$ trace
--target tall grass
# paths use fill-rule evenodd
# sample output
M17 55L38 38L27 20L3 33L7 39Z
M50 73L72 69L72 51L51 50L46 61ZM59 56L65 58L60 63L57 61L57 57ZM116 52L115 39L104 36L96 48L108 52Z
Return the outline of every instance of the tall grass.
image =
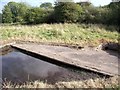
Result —
M35 89L36 90L36 88L57 88L55 89L64 88L68 89L71 88L101 88L106 89L110 88L112 90L118 90L119 87L118 78L119 80L118 76L114 76L116 77L106 78L104 78L100 79L102 78L92 79L81 81L71 81L67 82L61 81L54 83L56 84L52 84L45 82L39 81L39 80L31 82L27 82L20 85L21 84L13 84L13 83L9 81L10 82L4 82L2 87L5 88L24 88L22 89L29 88L33 88L33 90L34 90L35 87Z
M0 40L4 41L7 40L19 40L32 41L49 42L63 43L74 44L78 44L82 46L83 45L98 45L102 42L100 41L112 42L116 42L118 41L118 37L119 33L116 31L118 31L118 27L114 26L107 26L103 25L89 24L88 25L84 24L70 24L64 23L66 24L50 24L32 25L29 26L25 25L1 25L0 28Z

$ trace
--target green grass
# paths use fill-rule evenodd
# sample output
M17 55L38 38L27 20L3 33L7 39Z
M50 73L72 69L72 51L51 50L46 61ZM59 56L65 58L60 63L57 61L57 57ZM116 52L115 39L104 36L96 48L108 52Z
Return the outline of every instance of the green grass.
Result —
M116 42L118 41L118 37L119 33L117 32L118 28L119 27L113 26L107 26L103 25L89 24L88 25L84 24L69 24L65 23L67 24L49 24L33 25L29 26L25 25L1 25L0 28L0 40L4 41L5 40L18 40L34 41L49 42L64 43L71 44L88 45L98 45L101 43L101 39L103 41L112 42Z

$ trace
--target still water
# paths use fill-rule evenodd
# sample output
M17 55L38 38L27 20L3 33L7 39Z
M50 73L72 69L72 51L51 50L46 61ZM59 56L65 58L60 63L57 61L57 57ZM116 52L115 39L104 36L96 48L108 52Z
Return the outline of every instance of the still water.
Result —
M17 83L22 83L28 81L36 81L34 80L47 81L49 83L54 83L58 81L64 81L68 82L69 81L84 80L92 78L94 78L98 77L97 75L93 73L84 72L80 71L82 72L77 72L72 70L72 71L68 69L63 68L47 62L42 61L44 60L37 59L28 55L27 55L15 50L12 51L8 53L5 52L5 54L0 56L0 64L2 68L1 73L0 71L0 75L2 75L2 79L5 80L11 81Z
M30 80L48 80L48 81L52 79L53 82L55 78L56 79L58 79L56 78L65 73L62 72L65 72L66 69L60 67L49 63L43 61L27 55L17 51L13 51L5 55L1 56L0 57L0 63L2 63L2 79L6 79L12 81L22 82Z

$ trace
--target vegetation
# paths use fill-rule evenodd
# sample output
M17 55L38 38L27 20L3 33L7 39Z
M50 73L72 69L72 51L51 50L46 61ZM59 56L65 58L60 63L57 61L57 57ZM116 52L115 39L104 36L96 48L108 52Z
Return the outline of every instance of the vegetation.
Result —
M73 22L77 22L77 21L79 18L82 12L82 8L78 5L73 2L61 2L56 4L54 12L55 16L54 18L56 19L56 22L69 23Z
M40 80L36 81L31 82L33 81L29 82L27 82L21 85L19 84L14 84L11 82L10 81L8 82L3 83L3 88L21 88L23 89L28 88L32 88L34 90L34 89L36 90L36 88L54 88L56 89L63 88L67 89L72 88L92 88L90 89L95 88L101 88L107 90L108 90L108 88L111 90L119 90L118 81L119 78L116 76L115 77L107 78L100 79L102 78L92 79L80 81L73 81L68 82L60 81L55 83L54 85L52 84L47 83L47 80L46 82L38 81ZM69 81L69 79L67 80Z
M110 22L113 24L117 24L120 25L119 20L120 22L120 11L119 13L120 9L120 1L117 3L111 3L107 6L110 8L109 16L108 14L109 18L108 22ZM112 21L113 22L111 22L111 21Z
M3 10L3 23L19 23L17 22L21 23L24 23L25 21L25 17L28 7L27 5L23 3L10 2L6 5L5 6Z
M2 14L0 12L0 25L2 22Z
M8 41L18 41L20 40L25 41L44 42L48 42L56 43L60 44L60 43L76 45L83 46L83 47L88 46L97 46L101 44L101 43L112 42L118 43L118 38L120 35L119 30L120 12L120 1L118 2L113 2L108 5L100 7L96 7L91 4L93 3L87 2L82 2L74 3L73 0L67 0L70 2L59 2L63 0L57 0L54 7L53 7L51 3L43 3L38 7L32 7L24 3L10 2L6 5L5 5L3 10L0 14L0 22L4 23L0 25L0 44L5 43ZM54 85L41 82L42 81L28 82L23 85L12 84L11 82L7 82L3 83L3 87L6 88L43 88L81 88L79 87L86 88L99 88L118 87L118 78L114 77L109 79L111 80L105 79L97 79L95 80L91 79L87 81L83 81L59 82L55 83Z
M108 5L101 7L97 7L93 6L90 2L83 2L75 3L71 0L68 0L71 2L61 2L58 0L55 4L54 8L51 3L43 3L39 6L41 7L30 7L30 6L23 3L10 2L4 7L2 15L3 15L3 23L19 23L26 24L24 23L31 24L48 23L83 23L93 23L107 24L119 25L120 13L119 14L120 6L120 2L113 2Z
M52 9L53 8L52 3L46 2L44 4L43 2L40 6L40 8L48 9Z
M46 13L43 9L39 8L30 8L29 10L28 8L25 19L27 24L34 24L43 23L44 19L45 21L45 17L47 13L47 11Z
M5 6L3 13L3 18L2 16L3 23L12 23L13 19L12 21L12 13L9 7L7 6Z
M94 24L70 24L64 23L66 24L51 24L33 25L28 26L26 25L16 25L18 26L12 25L1 25L0 28L0 40L4 41L5 40L26 40L26 41L49 42L63 43L68 44L77 44L82 46L86 45L91 46L95 46L100 44L104 42L118 42L118 37L119 33L117 32L119 28L115 26L109 26L98 24L100 25Z

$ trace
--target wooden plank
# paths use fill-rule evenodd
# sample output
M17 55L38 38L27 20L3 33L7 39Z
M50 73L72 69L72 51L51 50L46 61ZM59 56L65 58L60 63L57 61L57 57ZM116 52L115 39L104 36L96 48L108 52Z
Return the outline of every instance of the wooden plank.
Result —
M112 76L116 75L120 75L118 72L119 69L118 64L119 64L118 59L119 61L118 57L118 53L107 51L107 52L101 50L99 51L93 50L95 49L89 50L91 49L81 50L77 50L66 47L58 46L43 45L29 44L30 45L26 44L15 44L13 45L12 46L12 47L17 48L28 51L30 52L39 54L39 55L47 57L52 59L53 61L51 62L56 62L56 61L65 63L70 65L74 65L74 66L90 70L104 74Z

